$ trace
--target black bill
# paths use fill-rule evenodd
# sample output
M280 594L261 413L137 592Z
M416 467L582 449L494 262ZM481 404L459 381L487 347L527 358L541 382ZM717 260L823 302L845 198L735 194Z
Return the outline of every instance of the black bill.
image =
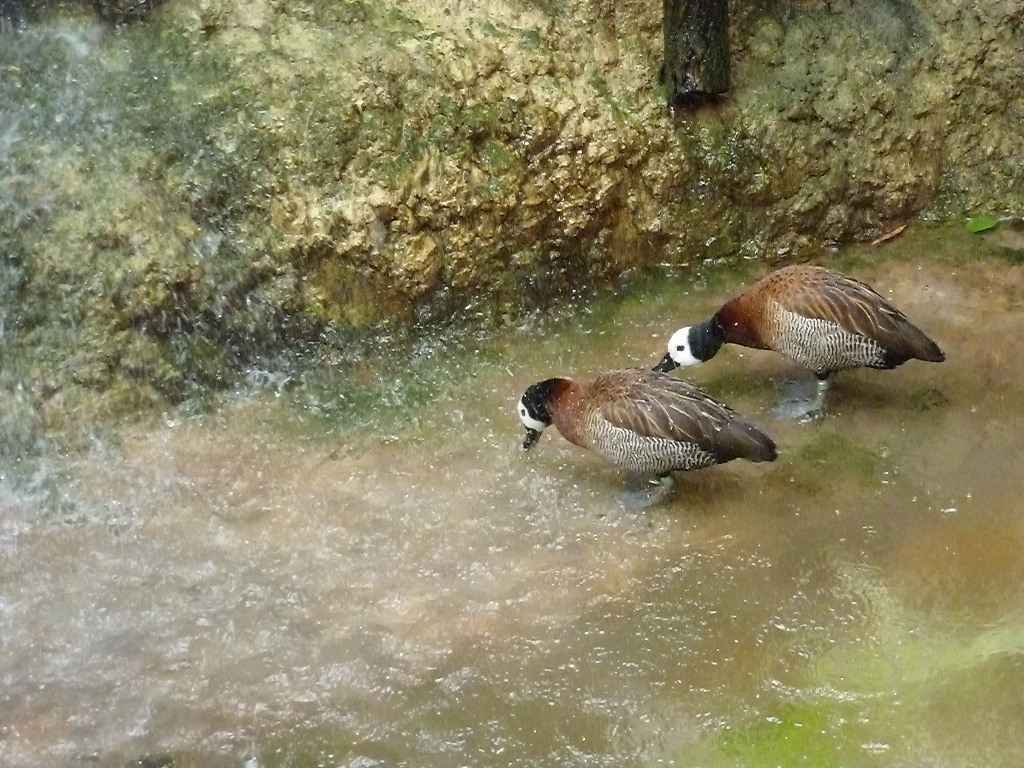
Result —
M663 373L667 373L680 366L672 359L670 354L667 353L662 359L652 370Z

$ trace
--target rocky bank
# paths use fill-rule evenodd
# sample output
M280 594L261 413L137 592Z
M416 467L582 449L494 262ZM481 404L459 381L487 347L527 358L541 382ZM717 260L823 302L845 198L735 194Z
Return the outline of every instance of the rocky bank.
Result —
M380 327L429 328L453 319L482 329L558 298L591 291L632 270L721 258L806 258L833 244L872 238L913 219L957 221L971 214L1024 210L1024 104L1019 93L1024 66L1024 6L1014 0L864 0L860 3L784 0L732 4L732 91L723 104L670 115L658 80L662 43L661 4L647 0L307 0L167 0L159 4L124 3L113 25L108 4L39 4L0 27L0 383L7 415L0 429L17 444L38 425L58 425L72 413L147 411L233 382L254 365L275 365L297 350L330 349L342 361L354 340Z

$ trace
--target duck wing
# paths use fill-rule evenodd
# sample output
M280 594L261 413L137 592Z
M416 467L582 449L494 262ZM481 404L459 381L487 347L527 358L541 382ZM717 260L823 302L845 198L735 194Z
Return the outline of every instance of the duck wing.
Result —
M775 302L785 310L809 318L818 319L834 323L850 333L872 339L886 351L886 363L894 366L913 358L939 362L945 357L937 345L902 313L870 286L856 279L830 269L818 267L808 267L780 282L771 293Z
M601 393L599 415L610 424L642 436L695 444L714 455L719 463L737 458L770 461L776 457L776 447L771 438L726 405L717 401L697 387L679 379L653 371L636 370L619 377Z

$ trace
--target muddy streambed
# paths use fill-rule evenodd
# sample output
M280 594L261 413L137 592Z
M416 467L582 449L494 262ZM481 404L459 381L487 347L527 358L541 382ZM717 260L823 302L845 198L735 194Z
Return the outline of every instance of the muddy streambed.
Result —
M770 410L784 379L805 376L774 354L727 348L710 364L681 372L762 424L782 447L774 465L733 464L679 477L669 503L638 515L615 505L626 477L548 431L529 457L517 450L523 432L513 407L525 386L542 377L656 363L672 330L707 315L722 299L765 267L705 268L700 275L644 282L622 297L527 321L498 337L377 362L277 394L239 394L205 416L176 415L99 440L85 455L45 460L28 480L5 472L0 521L0 763L9 766L148 765L203 766L499 766L1020 765L1024 760L1024 272L1009 261L937 254L925 238L839 256L835 263L877 286L940 342L949 358L941 365L912 362L894 372L857 371L836 377L825 421L805 426L773 420Z

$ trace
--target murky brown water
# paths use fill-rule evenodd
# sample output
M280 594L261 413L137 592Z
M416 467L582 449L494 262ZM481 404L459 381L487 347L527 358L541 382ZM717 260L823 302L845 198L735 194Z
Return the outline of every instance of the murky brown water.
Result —
M335 424L314 414L308 393L235 400L215 414L133 430L81 457L49 463L34 484L4 487L0 525L0 764L7 766L121 765L143 756L171 756L177 766L502 766L1021 765L1024 752L1024 271L1004 261L930 260L927 247L888 245L888 265L847 258L843 266L889 295L948 351L945 365L911 363L894 372L852 372L837 377L826 422L805 426L776 422L767 414L780 379L800 374L777 355L727 348L709 365L682 372L765 425L783 449L775 465L732 464L680 477L671 503L642 514L622 512L614 503L625 477L549 431L529 458L517 450L522 431L513 406L526 385L546 376L655 363L671 330L708 313L746 277L713 270L707 283L670 280L568 321L538 321L470 351L409 361L408 371L363 370L364 385L394 375L411 392L425 379L421 406L400 405Z

